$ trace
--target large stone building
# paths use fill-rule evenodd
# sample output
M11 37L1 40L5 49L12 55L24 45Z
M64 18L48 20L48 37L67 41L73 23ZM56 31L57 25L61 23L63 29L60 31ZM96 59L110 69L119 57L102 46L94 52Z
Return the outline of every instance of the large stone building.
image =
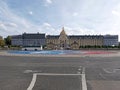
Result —
M83 46L118 46L118 35L67 35L65 32L64 28L63 27L61 32L60 35L49 35L45 36L45 34L38 34L40 33L34 34L29 34L25 33L21 35L18 35L12 36L12 45L17 45L25 47L38 47L42 45L42 46L45 45L46 45L47 49L78 49Z
M118 44L118 35L105 35L104 38L104 45L107 46L118 46L119 42Z
M39 33L35 34L31 33L33 34L27 33L25 33L21 35L17 35L11 36L12 38L12 44L13 46L17 46L30 47L41 47L39 46L43 45L41 46L46 45L45 36L45 34L41 34Z
M23 40L22 35L15 35L11 36L12 41L11 39L11 44L14 46L22 46L23 44Z
M46 42L48 50L49 49L79 49L80 46L89 46L87 45L92 46L96 46L94 45L98 46L102 46L104 42L103 41L104 37L101 35L95 36L97 35L93 36L87 35L89 36L85 35L70 35L68 36L65 32L63 27L61 34L60 32L60 35L53 36L49 35L46 37Z
M38 47L42 45L42 46L45 45L45 34L41 34L37 33L38 34L29 34L25 33L22 35L23 39L23 46L27 47L28 46L34 47Z

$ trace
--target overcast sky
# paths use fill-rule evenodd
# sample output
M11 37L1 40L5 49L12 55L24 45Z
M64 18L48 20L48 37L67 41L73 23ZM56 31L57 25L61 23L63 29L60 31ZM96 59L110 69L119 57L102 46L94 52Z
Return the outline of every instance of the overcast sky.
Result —
M10 35L21 34L25 32L30 33L37 33L37 32L49 34L54 35L59 34L63 26L65 27L65 30L68 35L91 35L110 34L116 34L120 35L120 0L0 0L0 35L4 37L7 37L5 36Z

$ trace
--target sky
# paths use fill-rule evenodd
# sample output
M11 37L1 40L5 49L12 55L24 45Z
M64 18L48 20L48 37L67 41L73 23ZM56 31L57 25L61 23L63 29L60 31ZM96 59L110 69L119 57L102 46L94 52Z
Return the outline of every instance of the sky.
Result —
M65 30L67 35L104 35L108 34L115 35L119 35L120 37L120 0L0 0L0 36L7 37L5 36L12 35L18 35L24 33L24 32L29 33L37 33L37 32L41 33L45 33L48 35L58 35L61 31L63 26Z

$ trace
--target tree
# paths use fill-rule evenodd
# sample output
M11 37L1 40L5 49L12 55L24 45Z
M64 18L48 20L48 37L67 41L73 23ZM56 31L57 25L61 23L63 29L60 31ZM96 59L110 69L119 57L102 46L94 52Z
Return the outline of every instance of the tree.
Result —
M9 46L11 45L11 36L7 36L9 37L5 38L5 44Z
M3 39L0 39L0 45L2 48L5 44Z

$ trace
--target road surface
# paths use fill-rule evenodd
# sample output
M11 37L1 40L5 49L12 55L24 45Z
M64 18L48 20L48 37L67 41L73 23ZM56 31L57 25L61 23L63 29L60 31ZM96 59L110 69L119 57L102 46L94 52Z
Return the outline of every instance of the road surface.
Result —
M36 57L16 56L0 56L0 90L120 90L120 57Z

